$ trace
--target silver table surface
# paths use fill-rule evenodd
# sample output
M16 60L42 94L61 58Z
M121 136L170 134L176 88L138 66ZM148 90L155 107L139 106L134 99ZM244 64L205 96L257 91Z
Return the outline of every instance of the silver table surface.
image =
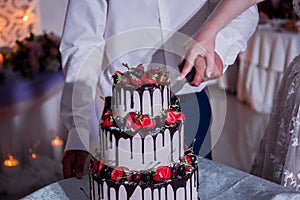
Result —
M202 158L198 158L199 166L199 179L200 185L199 196L201 200L245 200L249 199L258 200L300 200L300 193L288 189L282 186L246 173L221 164L219 163ZM23 199L28 200L38 199L45 200L51 200L56 199L63 200L67 199L78 200L83 200L88 199L89 191L89 183L88 176L85 176L80 180L74 178L66 179L53 183L42 188L23 198Z

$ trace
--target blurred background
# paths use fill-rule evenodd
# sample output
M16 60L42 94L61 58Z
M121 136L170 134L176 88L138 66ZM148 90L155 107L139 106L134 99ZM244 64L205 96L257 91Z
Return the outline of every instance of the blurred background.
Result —
M67 0L5 0L0 2L0 164L0 199L17 199L26 195L41 187L58 180L62 179L61 159L67 135L66 130L60 120L59 113L61 92L64 78L61 70L60 59L58 48L62 31L67 4ZM260 22L256 31L249 41L247 50L240 54L234 65L229 67L223 77L215 81L209 86L210 96L213 112L213 119L211 130L214 145L213 152L213 159L224 164L244 171L249 172L258 149L259 143L266 129L276 93L285 70L294 57L300 54L300 23L293 10L291 1L277 1L269 0L259 5L260 15Z

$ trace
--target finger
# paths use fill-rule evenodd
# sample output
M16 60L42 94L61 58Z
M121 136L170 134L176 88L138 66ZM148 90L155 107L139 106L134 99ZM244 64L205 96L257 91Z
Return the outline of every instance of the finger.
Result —
M220 77L223 73L223 63L221 59L218 54L215 54L214 58L216 67L217 67L217 72L216 77Z
M181 73L181 71L184 65L185 59L186 58L182 57L179 62L178 64L178 68Z
M194 86L199 86L204 80L204 75L206 67L206 65L205 58L203 57L198 56L195 61L195 65L196 71L194 79L190 84Z
M216 70L215 67L216 66L214 60L214 53L210 53L208 55L207 53L206 59L206 63L207 63L205 75L209 80L213 75L215 70Z
M83 175L84 170L86 161L88 154L87 152L83 151L78 151L76 155L77 155L75 170L75 174L76 178L81 179Z
M196 54L190 53L186 59L184 63L184 65L182 69L180 74L179 75L178 80L181 80L186 77L187 74L191 71L194 64L194 62L197 56Z
M211 76L210 78L209 76L209 78L205 76L205 81L208 80L210 80L218 78L223 74L223 64L221 58L216 54L214 54L213 72Z
M69 178L74 177L74 169L76 161L76 156L74 151L66 151L62 160L63 170L64 179L65 178Z

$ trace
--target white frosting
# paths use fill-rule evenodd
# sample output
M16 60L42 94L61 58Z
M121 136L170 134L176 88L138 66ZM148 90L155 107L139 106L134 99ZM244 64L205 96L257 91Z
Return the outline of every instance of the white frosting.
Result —
M132 170L143 170L152 168L155 166L169 165L173 161L178 161L180 157L184 156L184 143L183 125L180 129L175 132L173 136L173 140L171 142L171 134L167 128L162 135L160 132L154 140L154 136L148 135L143 139L140 134L135 134L132 139L128 138L129 139L120 138L117 145L117 141L114 135L109 132L106 133L105 130L100 129L100 134L101 138L100 147L102 157L101 159L105 161L110 165L114 165L123 166L128 168ZM144 140L144 154L143 151L143 141ZM132 151L131 148L131 139L132 141ZM173 149L173 154L170 153ZM154 149L156 146L156 151Z

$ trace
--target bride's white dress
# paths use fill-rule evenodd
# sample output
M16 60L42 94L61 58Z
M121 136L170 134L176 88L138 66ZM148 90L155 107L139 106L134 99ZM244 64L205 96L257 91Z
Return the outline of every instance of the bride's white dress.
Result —
M272 112L270 116L269 123L261 143L259 152L252 169L252 173L298 191L300 191L300 54L293 61L285 72L278 92L274 104Z

